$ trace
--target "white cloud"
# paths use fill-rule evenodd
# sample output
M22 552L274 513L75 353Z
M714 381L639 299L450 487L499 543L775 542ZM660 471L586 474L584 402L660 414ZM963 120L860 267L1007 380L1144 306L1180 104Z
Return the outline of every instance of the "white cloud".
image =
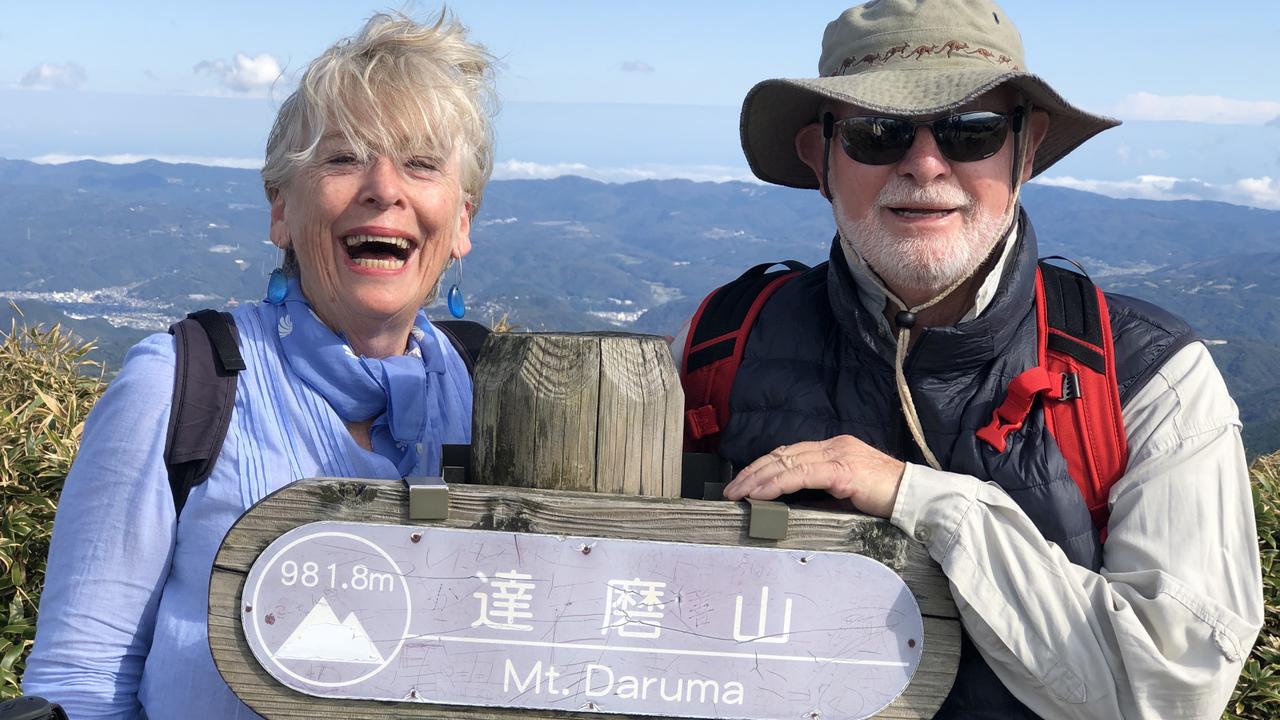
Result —
M591 171L589 167L580 163L568 163L544 164L515 160L507 160L495 164L493 171L493 179L544 179L558 177L564 175L573 175L586 176Z
M111 164L130 164L150 160L173 164L193 164L209 166L260 170L263 164L262 159L187 155L153 155L133 154L81 155L53 153L30 158L29 161L40 164L56 165L88 160Z
M1198 123L1263 125L1280 116L1280 102L1239 100L1217 96L1164 96L1143 92L1126 96L1112 111L1122 119L1138 121L1177 121Z
M265 94L283 74L279 63L274 56L264 53L251 57L243 53L237 53L230 62L219 59L203 61L194 66L193 73L207 73L220 79L224 87L235 93L260 95Z
M631 60L620 63L619 69L624 72L630 72L648 74L655 72L655 68L651 65L645 62L637 60Z
M1262 177L1260 178L1247 178L1237 181L1236 185L1241 191L1259 201L1254 203L1248 203L1260 207L1265 207L1269 209L1280 209L1280 179L1274 179L1270 177Z
M27 72L20 81L20 86L35 89L77 89L84 85L87 79L87 75L84 69L74 62L68 62L64 64L41 63Z
M1073 178L1068 176L1041 178L1034 181L1045 185L1075 189L1120 198L1137 198L1155 200L1210 200L1274 210L1280 210L1280 180L1269 177L1244 178L1229 184L1213 184L1194 178L1180 178L1165 176L1144 175L1128 180L1094 180Z
M597 167L579 163L566 163L544 164L513 159L496 163L493 172L493 179L544 179L573 175L604 182L619 183L661 179L685 179L703 182L723 182L730 181L759 182L746 167L710 165L677 166L673 165L645 165L626 167Z

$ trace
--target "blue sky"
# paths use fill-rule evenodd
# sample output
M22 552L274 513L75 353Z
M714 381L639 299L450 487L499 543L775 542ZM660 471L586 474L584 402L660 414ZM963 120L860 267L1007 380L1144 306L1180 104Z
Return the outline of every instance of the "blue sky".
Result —
M813 76L822 29L846 3L697 0L511 2L457 0L450 7L501 60L497 177L544 177L567 172L613 181L676 176L715 180L749 178L737 142L737 113L743 95L760 78ZM145 157L252 166L258 161L278 101L296 72L333 41L356 31L366 17L387 5L346 2L19 2L0 4L0 156L51 161L85 156L121 160ZM1003 5L1022 30L1030 66L1077 105L1123 118L1127 124L1092 141L1049 172L1043 181L1118 195L1149 197L1199 197L1280 209L1280 58L1271 41L1280 35L1280 3L1270 0L1210 4L1151 0L1007 0ZM420 18L435 12L434 2L405 6Z

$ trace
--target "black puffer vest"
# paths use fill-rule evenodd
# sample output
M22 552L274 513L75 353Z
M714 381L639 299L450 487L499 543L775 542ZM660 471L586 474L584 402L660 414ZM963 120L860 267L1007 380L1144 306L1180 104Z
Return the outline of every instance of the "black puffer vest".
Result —
M807 271L781 288L764 307L751 333L731 394L731 420L721 436L721 454L740 468L781 445L850 434L901 460L924 463L903 418L894 380L892 340L881 335L876 317L863 307L837 239L833 244L831 261ZM1036 363L1036 326L1033 304L1037 250L1033 231L1024 213L1017 245L1006 264L999 291L977 319L954 326L925 328L906 360L905 372L927 442L944 469L998 483L1032 519L1044 537L1060 546L1072 562L1097 571L1101 562L1101 544L1080 493L1037 407L1020 430L1010 435L1007 450L999 455L977 439L975 432L989 422L1011 379ZM1194 338L1187 324L1141 300L1108 295L1122 404L1140 389L1167 357ZM1005 689L965 635L956 683L937 717L1000 718L1036 717Z

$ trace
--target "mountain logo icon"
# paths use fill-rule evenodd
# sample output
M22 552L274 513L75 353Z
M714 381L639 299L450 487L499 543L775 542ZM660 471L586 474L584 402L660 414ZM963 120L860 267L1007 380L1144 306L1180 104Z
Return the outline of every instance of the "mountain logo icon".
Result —
M326 600L322 597L288 638L272 656L277 660L295 660L337 662L364 664L384 664L384 659L352 611L340 622Z

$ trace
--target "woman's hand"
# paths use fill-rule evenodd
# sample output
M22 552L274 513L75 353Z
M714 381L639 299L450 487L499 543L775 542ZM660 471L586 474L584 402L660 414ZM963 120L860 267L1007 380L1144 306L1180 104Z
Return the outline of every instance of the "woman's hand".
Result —
M906 464L885 454L849 434L820 441L804 442L778 448L750 464L724 489L724 498L731 500L747 498L768 500L803 489L824 490L836 498L847 499L860 511L881 518L890 518Z

